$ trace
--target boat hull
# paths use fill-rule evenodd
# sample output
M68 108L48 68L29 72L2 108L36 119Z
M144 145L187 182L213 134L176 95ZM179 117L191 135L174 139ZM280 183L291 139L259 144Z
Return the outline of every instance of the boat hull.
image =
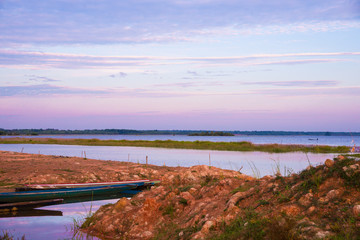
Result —
M45 190L26 191L20 192L14 192L0 193L0 203L10 203L19 202L34 201L54 199L61 198L65 199L70 198L89 196L105 195L119 193L123 191L135 189L144 185L140 183L136 184L129 184L109 186L88 187L80 188L65 189Z
M145 185L149 184L152 185L159 182L158 180L150 180L144 179L146 180L131 180L112 182L106 182L86 183L70 183L50 184L27 184L20 188L16 188L16 191L26 191L39 190L60 189L65 189L89 187L113 186L114 186L126 184L132 184Z

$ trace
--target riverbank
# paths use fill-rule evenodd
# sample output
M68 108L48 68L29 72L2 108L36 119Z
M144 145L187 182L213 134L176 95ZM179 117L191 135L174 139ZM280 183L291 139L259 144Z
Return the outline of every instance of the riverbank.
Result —
M0 151L0 192L10 191L23 184L40 183L71 183L94 182L101 182L127 180L146 179L159 179L168 172L175 172L180 171L183 167L171 167L150 165L127 162L111 161L97 160L78 157L53 156L37 154L32 154L4 151Z
M103 206L94 214L86 219L82 227L84 231L106 239L258 239L358 239L360 232L360 162L350 157L339 156L333 160L327 159L325 164L315 167L310 166L300 173L284 177L279 173L275 176L266 176L260 179L253 178L233 171L225 173L220 169L207 166L196 166L189 168L184 168L175 173L170 172L163 176L161 184L141 193L130 199L122 198L117 203Z
M327 153L347 153L350 151L350 147L344 146L310 145L280 144L254 144L250 142L227 142L193 141L154 140L156 141L140 140L110 140L88 139L76 139L54 138L0 138L0 144L49 144L72 145L97 146L123 146L144 147L161 148L184 149L210 150L229 151L254 151L274 153L296 152Z

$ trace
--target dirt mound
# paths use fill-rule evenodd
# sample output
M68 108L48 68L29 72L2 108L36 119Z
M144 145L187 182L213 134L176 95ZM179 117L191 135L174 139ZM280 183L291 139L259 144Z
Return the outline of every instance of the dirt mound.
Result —
M256 179L233 171L227 171L207 166L196 166L189 168L182 168L175 173L170 171L162 176L162 184L139 194L131 199L120 199L116 204L103 206L90 218L85 223L84 227L86 231L104 238L115 239L340 239L356 239L360 234L360 163L353 158L340 156L333 160L327 160L325 165L314 167L310 166L299 174L284 177L280 175L274 176L266 176L260 179Z

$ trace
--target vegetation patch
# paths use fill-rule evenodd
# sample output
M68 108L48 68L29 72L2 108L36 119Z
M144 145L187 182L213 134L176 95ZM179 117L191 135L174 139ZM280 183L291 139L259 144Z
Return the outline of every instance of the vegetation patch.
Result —
M66 139L44 138L0 138L0 144L50 144L73 145L103 146L128 146L164 148L185 149L198 149L209 150L232 151L257 151L273 153L295 152L296 151L302 152L325 153L348 153L350 149L346 146L330 146L312 145L308 146L302 145L267 144L254 144L250 142L221 142L199 141L183 141L161 140L150 141L146 140L110 140L88 139Z

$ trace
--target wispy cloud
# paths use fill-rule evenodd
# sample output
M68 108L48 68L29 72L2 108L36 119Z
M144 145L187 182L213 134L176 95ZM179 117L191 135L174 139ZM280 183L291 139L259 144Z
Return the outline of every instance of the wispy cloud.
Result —
M27 77L29 81L34 82L40 82L44 83L53 82L58 82L61 80L57 80L43 76L31 75L25 75L25 77Z
M118 72L120 73L114 74L109 75L109 77L114 78L123 78L127 76L127 74L123 72Z
M179 97L196 96L201 94L206 95L207 93L192 92L180 91L176 91L156 90L144 88L129 88L125 87L106 89L100 90L96 89L84 88L77 88L67 87L45 84L39 85L15 86L0 86L0 97L27 96L33 97L40 96L50 96L48 97L57 96L70 95L77 96L75 95L98 96L116 98L126 97L135 98L170 98Z
M350 97L348 96L359 97L360 95L360 86L352 86L350 87L307 87L301 88L279 89L258 89L253 91L253 94L260 94L264 96L284 96L288 97L305 96L328 96L332 98L336 96L343 96Z
M323 86L335 86L339 83L336 81L325 80L321 81L261 81L245 82L241 82L241 84L250 85L258 85L267 86L265 85L276 86L294 87L298 87L300 86L304 87Z
M199 74L195 71L187 71L187 74L194 76L199 76Z
M242 65L246 66L257 65L273 65L306 64L344 61L350 61L352 57L360 56L360 52L341 52L309 53L296 53L274 54L258 54L242 56L214 57L180 57L158 56L101 56L76 54L40 52L20 51L0 49L0 66L17 67L21 66L25 67L44 68L61 68L74 69L97 68L106 68L139 66L174 65L197 64L203 66L226 65ZM188 71L188 75L197 76L198 72ZM118 73L120 77L125 77L127 73Z
M179 88L177 87L186 88L193 88L206 87L219 86L223 86L224 84L223 82L217 81L205 81L207 82L199 81L194 81L190 82L180 82L164 84L156 84L152 85L152 87L157 88L162 87L169 88Z
M198 35L241 34L252 34L291 31L327 30L342 27L359 27L356 21L359 17L359 1L345 0L321 0L317 1L301 0L290 1L286 0L272 1L263 0L253 1L240 0L206 1L145 0L133 1L125 0L121 1L113 0L104 1L88 0L80 0L76 1L62 0L44 1L28 0L26 1L2 1L0 20L0 30L1 34L0 43L58 43L63 44L86 43L104 43L125 42L134 43L141 42L180 41L192 39ZM286 29L281 27L287 25ZM288 25L293 25L292 29Z
M0 96L2 97L17 96L48 96L55 95L78 94L106 94L110 92L105 91L93 90L89 89L71 88L67 87L57 86L46 84L42 84L40 85L17 86L0 86Z

